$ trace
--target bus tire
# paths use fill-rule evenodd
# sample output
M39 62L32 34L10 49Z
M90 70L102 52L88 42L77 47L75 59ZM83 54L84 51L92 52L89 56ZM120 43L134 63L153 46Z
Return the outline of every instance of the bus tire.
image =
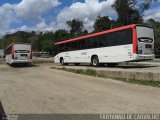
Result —
M99 65L99 60L98 56L93 56L91 59L91 65L94 67L98 67Z
M60 58L60 63L61 65L65 65L64 60L63 58Z

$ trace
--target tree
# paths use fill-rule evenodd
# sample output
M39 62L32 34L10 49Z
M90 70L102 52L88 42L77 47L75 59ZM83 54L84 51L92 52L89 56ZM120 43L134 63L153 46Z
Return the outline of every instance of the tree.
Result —
M66 22L70 29L70 34L75 36L79 35L83 32L84 26L83 27L83 22L78 19L74 19Z
M84 31L83 30L82 35L87 35L88 33L88 32L85 28Z
M138 8L136 7L137 3L137 0L116 0L112 7L116 10L118 15L118 19L117 22L118 22L122 25L126 25L136 23L142 23L143 21L143 14L145 10L149 9L150 5L152 1L157 1L155 0L143 0L141 4L140 4Z
M135 7L135 6L137 2L136 0L116 0L112 7L116 10L118 15L118 19L117 22L118 22L122 25L126 25L134 23L141 23L142 21L142 17L141 17L139 12Z
M39 40L37 36L33 36L29 38L28 37L28 41L31 43L32 47L33 50L36 51L40 50L40 44Z
M152 26L153 30L154 28L155 40L155 53L157 57L160 57L160 22L156 22L155 20L151 19L149 19L146 23L151 26Z
M52 54L54 49L53 40L44 40L46 41L42 41L41 44L42 50L41 48L42 51L46 51L50 53L51 54Z
M64 29L60 29L56 31L55 31L53 39L54 39L53 42L56 42L64 40L69 39L69 35L70 36L68 31L67 31Z
M94 32L98 32L111 29L112 28L112 24L110 23L112 23L108 16L103 16L102 18L99 14L99 16L97 16L97 18L94 23L94 27L93 25L94 29Z

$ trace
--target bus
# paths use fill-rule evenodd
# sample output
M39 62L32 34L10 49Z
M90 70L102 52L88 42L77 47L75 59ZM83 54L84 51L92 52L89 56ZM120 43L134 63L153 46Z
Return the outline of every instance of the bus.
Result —
M28 64L32 63L32 49L30 44L29 44L14 43L10 44L6 49L6 53L5 51L6 57L6 62L8 65L19 64Z
M131 24L133 25L129 25L100 32L80 37L62 41L60 42L56 42L55 45L55 52L56 54L54 59L55 63L61 63L61 65L66 65L70 63L77 65L81 64L82 63L89 63L93 66L95 66L95 67L100 65L107 64L110 66L115 66L122 62L130 62L139 61L152 60L155 58L154 49L154 33L152 28L148 26L135 24Z

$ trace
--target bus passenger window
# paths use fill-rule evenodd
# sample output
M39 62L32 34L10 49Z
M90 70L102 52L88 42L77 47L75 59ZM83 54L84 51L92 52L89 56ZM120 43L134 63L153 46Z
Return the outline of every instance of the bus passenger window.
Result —
M75 42L71 42L71 50L77 50L78 48L78 41L73 41Z
M98 44L97 45L98 40L97 37L90 37L92 38L88 38L87 41L87 47L90 48L96 48Z
M86 40L84 39L82 40L80 40L79 43L79 49L86 49Z
M100 35L102 36L98 36L98 47L107 47L108 45L108 39L107 35Z

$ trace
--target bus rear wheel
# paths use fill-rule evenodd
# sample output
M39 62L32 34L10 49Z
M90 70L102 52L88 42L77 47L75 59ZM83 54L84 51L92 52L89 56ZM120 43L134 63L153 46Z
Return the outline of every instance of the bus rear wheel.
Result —
M91 60L91 65L94 67L98 67L99 65L99 60L98 56L93 56Z

